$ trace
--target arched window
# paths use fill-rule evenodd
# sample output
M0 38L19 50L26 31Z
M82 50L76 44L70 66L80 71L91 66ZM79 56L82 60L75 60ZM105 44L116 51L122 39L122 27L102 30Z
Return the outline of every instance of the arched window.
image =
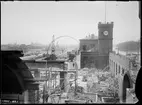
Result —
M119 75L121 71L120 70L120 64L119 67Z

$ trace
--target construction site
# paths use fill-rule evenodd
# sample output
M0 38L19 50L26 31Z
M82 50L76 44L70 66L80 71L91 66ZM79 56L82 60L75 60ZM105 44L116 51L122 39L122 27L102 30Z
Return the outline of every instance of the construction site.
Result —
M1 104L41 104L58 103L56 104L65 103L67 104L72 103L92 103L97 104L108 103L112 104L127 103L137 103L139 100L137 96L135 91L137 75L141 67L141 57L140 44L139 47L135 54L134 53L128 54L121 54L118 49L114 51L114 47L113 40L117 33L114 29L114 27L117 27L117 22L112 21L108 22L106 20L106 2L104 2L105 18L104 22L97 21L97 31L98 35L94 34L88 34L83 38L78 40L74 37L66 35L57 36L56 38L54 34L47 37L39 37L39 39L51 39L46 46L37 48L29 45L20 44L22 45L16 45L16 46L20 46L22 50L17 49L20 47L15 50L11 50L10 44L4 46L10 49L5 50L1 50L1 57L2 59L1 68L2 77L1 75L0 100ZM61 47L54 42L61 38L69 38L75 41L77 47L72 48L68 47L65 42L61 42L67 47ZM139 12L141 11L140 6L140 1L139 4ZM32 29L34 33L36 29ZM140 14L138 19L141 19Z

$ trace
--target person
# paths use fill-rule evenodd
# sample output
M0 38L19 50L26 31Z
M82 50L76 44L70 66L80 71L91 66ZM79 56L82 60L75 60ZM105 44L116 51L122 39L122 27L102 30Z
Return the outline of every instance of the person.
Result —
M137 99L138 97L138 102L135 104L139 104L142 103L141 100L142 102L142 97L141 99L142 96L141 91L142 87L141 82L142 84L142 70L140 69L137 75L135 87L135 92Z

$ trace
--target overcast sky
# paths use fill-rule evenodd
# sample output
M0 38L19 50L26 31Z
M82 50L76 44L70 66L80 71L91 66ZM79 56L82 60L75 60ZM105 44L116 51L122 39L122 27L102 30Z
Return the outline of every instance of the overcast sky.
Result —
M47 2L40 2L36 1L30 2L23 1L19 2L18 1L16 2L1 2L1 43L3 44L12 43L25 44L29 44L32 42L36 42L44 44L46 44L50 43L52 39L52 35L55 35L55 37L60 37L58 36L66 35L71 36L79 40L79 39L83 38L89 34L93 33L98 36L98 22L104 22L105 20L105 2L102 1L98 2L80 1L76 2L70 1L62 2L64 1L58 2L49 1ZM133 41L140 39L140 20L138 17L138 2L130 1L132 2L121 2L109 1L107 2L106 3L106 21L109 22L113 21L114 23L113 42L115 44L126 41L131 40L135 40ZM75 40L65 37L67 38L61 38L57 40L59 44L78 44Z

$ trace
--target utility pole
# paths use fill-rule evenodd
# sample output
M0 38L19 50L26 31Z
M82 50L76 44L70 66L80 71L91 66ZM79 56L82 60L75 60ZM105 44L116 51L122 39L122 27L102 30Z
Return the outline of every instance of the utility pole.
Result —
M106 0L105 2L105 24L106 22Z
M75 76L75 97L76 95L77 88L76 90L77 87L76 82L76 73Z
M45 93L45 85L43 85L43 103L44 105Z
M50 80L51 78L51 86L53 89L52 82L52 64L51 66L51 72L50 70L51 75Z
M77 76L78 78L77 73L77 67L75 66L76 73L75 74L75 97L77 94Z

